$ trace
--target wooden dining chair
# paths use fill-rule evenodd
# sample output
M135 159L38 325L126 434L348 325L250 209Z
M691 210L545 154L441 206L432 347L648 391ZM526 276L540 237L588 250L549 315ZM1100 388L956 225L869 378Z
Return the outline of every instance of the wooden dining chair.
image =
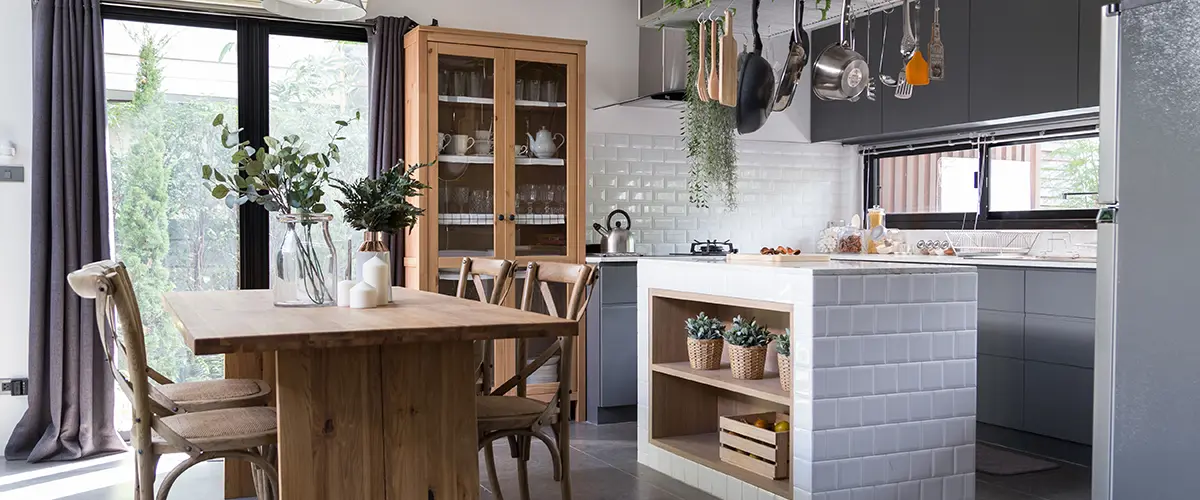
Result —
M104 342L104 354L117 385L131 401L133 408L132 443L135 449L135 496L137 500L166 499L173 484L180 474L196 464L213 459L241 459L251 463L259 499L274 499L279 491L278 474L274 463L275 447L277 443L276 412L272 407L258 406L192 411L177 403L151 383L146 357L145 334L132 284L125 266L118 262L107 261L89 265L69 275L68 280L75 293L84 298L94 299L95 317ZM174 468L164 477L156 497L154 485L159 457L169 453L186 453L189 457ZM110 330L113 337L120 337L126 368L122 369L107 340Z
M458 298L468 298L468 282L473 283L477 299L488 304L501 305L512 288L515 271L515 261L500 259L476 259L464 257L461 264L456 294ZM494 349L492 341L478 341L474 343L477 391L478 394L485 394L490 391L494 382ZM492 281L491 293L486 292L482 276L488 276Z
M536 438L546 444L552 459L554 479L559 481L563 500L571 498L569 437L570 401L574 336L568 335L558 338L532 361L526 362L524 340L517 339L516 366L522 367L514 376L498 386L489 395L476 397L478 423L479 447L484 449L488 477L497 499L502 499L496 468L492 442L506 437L518 461L518 478L522 500L529 500L528 473L527 469L532 439ZM596 276L595 267L586 264L542 263L533 262L528 265L522 297L521 310L531 311L539 295L548 314L576 321L582 320ZM547 403L527 397L527 378L558 354L558 387ZM567 284L566 303L561 315L548 283ZM553 442L543 431L550 428L554 436ZM515 389L516 395L505 395Z
M146 366L146 374L154 382L157 393L175 403L170 406L163 405L174 413L182 411L194 412L216 409L267 405L272 394L271 387L266 381L254 379L226 379L186 382L175 382L151 367ZM127 351L122 338L112 331L108 339L103 338L105 330L101 329L102 345L111 342L123 353ZM115 261L100 261L86 266L76 273L80 273L92 267L96 267L100 269L117 267ZM131 300L136 301L136 296L131 295Z

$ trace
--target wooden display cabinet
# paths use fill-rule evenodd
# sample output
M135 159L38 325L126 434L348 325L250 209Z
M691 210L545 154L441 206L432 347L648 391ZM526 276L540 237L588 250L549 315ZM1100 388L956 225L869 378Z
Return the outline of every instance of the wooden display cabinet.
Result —
M420 170L419 179L432 187L415 203L426 211L406 240L404 264L407 287L454 294L462 257L514 259L521 270L531 261L583 262L585 230L585 41L421 26L405 36L405 159L407 163L438 161L435 166ZM496 343L495 380L504 381L516 371L513 340ZM583 398L586 339L576 340L573 399ZM531 397L548 397L556 384L530 384ZM544 129L555 145L536 149L530 140ZM515 307L523 279L520 271L507 305ZM578 403L577 416L582 417L584 404ZM536 356L539 346L532 345L528 351Z

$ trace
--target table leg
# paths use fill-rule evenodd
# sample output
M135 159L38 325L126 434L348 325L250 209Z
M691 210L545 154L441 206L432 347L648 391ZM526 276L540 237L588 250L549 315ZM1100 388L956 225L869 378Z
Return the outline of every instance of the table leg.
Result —
M277 360L281 496L282 500L369 499L428 500L430 491L437 500L477 499L479 489L473 385L473 351L470 342L457 342L281 351Z

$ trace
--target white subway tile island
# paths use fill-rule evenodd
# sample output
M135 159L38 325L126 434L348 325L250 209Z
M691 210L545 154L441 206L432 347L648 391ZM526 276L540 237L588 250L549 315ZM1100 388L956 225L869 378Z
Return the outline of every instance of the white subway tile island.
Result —
M722 499L866 500L971 500L975 499L976 319L977 278L973 267L845 261L765 266L687 259L645 259L638 263L638 461ZM776 333L791 329L792 391L782 390L772 343L763 380L738 380L731 376L726 345L721 370L692 370L688 363L684 320L702 311L728 324L734 315L753 316ZM785 478L771 478L721 460L725 438L717 417L774 412L790 416L790 450L778 449L791 463Z

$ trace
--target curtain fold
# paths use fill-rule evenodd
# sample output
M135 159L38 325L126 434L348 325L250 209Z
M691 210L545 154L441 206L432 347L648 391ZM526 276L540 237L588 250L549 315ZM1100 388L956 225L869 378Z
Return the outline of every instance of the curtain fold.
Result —
M382 16L375 18L375 25L368 30L370 68L369 137L368 159L371 178L375 178L404 159L404 105L404 35L418 25L407 17L400 18ZM393 272L393 282L401 286L405 284L403 260L404 256L405 232L390 235L391 265Z
M70 460L125 450L114 426L114 384L106 365L91 306L72 293L66 283L66 275L85 264L109 257L108 185L105 144L106 135L101 14L98 0L34 0L32 12L33 50L33 136L30 174L31 188L31 260L29 366L29 407L6 444L5 455L8 460L25 459L29 461Z

